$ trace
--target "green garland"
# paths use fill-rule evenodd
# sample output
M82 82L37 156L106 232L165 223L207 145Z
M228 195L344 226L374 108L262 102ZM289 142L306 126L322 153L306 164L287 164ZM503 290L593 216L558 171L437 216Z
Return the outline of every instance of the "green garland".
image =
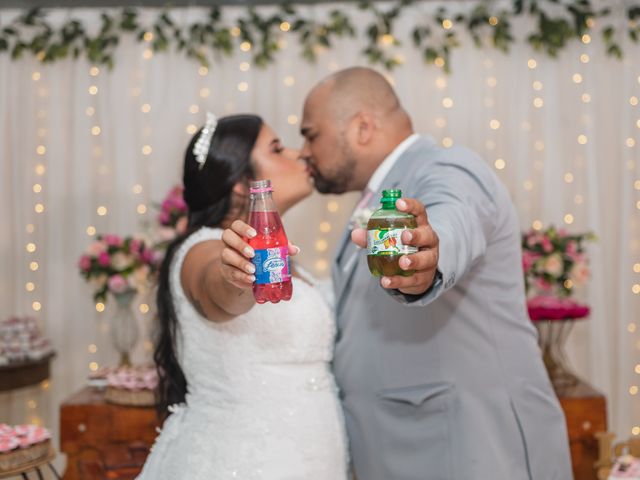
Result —
M283 4L275 14L263 17L254 7L249 7L245 16L232 25L224 24L221 7L211 7L204 21L178 26L172 18L170 9L159 13L152 25L142 25L137 9L125 8L117 13L101 12L101 28L92 36L81 21L72 18L56 29L47 22L46 12L37 8L26 11L0 30L0 52L9 52L13 59L20 59L25 53L34 55L45 64L69 57L78 58L83 56L93 64L112 67L117 46L124 35L135 35L138 42L148 42L153 52L164 52L172 48L208 67L211 56L230 55L244 42L250 42L254 62L262 67L272 64L281 46L279 40L285 35L295 35L305 58L313 63L322 49L331 48L336 39L357 36L353 22L346 13L337 8L330 12L326 21L320 22L305 18L293 5ZM506 53L515 41L510 20L525 15L534 18L536 27L525 39L535 50L555 57L572 41L577 41L592 30L595 21L604 23L599 35L609 56L622 58L621 36L626 35L637 45L640 35L640 4L624 6L626 21L624 26L615 25L609 8L597 10L589 0L513 0L509 8L498 8L490 2L477 2L471 5L467 13L453 13L446 7L439 8L432 16L417 16L411 35L413 43L427 63L434 63L449 72L451 52L461 44L459 33L465 29L478 47L490 46ZM396 52L401 43L394 34L395 23L412 1L402 0L385 9L369 1L361 1L357 7L374 18L363 31L368 42L362 52L371 64L390 70L403 62Z

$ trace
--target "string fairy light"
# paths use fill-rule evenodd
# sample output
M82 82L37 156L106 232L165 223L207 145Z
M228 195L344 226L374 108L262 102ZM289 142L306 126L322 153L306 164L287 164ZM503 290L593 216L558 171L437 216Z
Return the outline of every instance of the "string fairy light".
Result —
M489 121L487 123L489 131L485 142L485 146L490 153L490 157L494 157L493 164L494 168L499 171L505 170L507 163L502 157L495 158L495 150L498 143L497 138L502 125L494 110L495 104L495 90L499 82L494 71L494 62L491 58L487 57L484 63L487 72L487 76L485 80L487 91L483 103L488 112Z
M45 207L43 196L46 168L45 163L48 156L47 142L48 136L47 122L48 116L46 101L48 91L43 85L45 79L42 72L35 70L31 76L33 87L37 94L36 134L37 138L33 156L34 166L32 171L34 175L32 187L33 197L33 211L35 215L31 217L25 228L28 237L24 247L27 254L27 269L25 289L28 294L27 299L33 312L40 312L43 308L40 291L37 287L38 279L42 272L38 258L38 243L35 237L42 229L36 228L36 224L42 224Z

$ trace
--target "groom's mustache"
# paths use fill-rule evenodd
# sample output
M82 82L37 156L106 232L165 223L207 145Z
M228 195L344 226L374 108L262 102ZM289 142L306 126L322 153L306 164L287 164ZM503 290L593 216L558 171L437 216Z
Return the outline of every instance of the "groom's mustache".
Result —
M310 157L301 157L302 161L306 164L307 170L311 176L314 176L318 174L318 170L317 168Z

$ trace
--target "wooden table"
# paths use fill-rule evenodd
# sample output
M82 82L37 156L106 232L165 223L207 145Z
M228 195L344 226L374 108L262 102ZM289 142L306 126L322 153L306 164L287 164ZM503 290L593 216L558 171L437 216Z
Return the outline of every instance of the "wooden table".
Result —
M556 390L557 394L566 417L569 437L574 476L574 480L597 480L597 474L594 466L599 457L598 442L595 436L597 432L607 432L606 401L604 395L582 380L578 379L578 383L574 386L564 388Z
M156 429L159 425L154 409L113 405L105 401L103 392L86 387L75 394L61 405L60 420L60 450L67 455L67 468L64 475L64 480L89 480L106 478L119 479L135 478L143 464L149 449L157 435Z
M61 404L61 451L67 454L68 458L64 480L89 480L106 478L121 479L133 479L138 473L157 434L156 429L159 425L154 409L112 405L105 402L103 393L86 387ZM594 464L598 459L598 443L594 434L607 431L605 396L580 379L577 385L556 391L566 417L575 480L597 480Z

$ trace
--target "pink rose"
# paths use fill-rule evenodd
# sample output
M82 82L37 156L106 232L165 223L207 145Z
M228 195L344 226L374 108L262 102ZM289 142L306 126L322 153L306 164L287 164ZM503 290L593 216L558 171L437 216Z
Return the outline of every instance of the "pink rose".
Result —
M186 212L187 210L187 206L182 196L180 196L175 198L174 203L175 208L181 212Z
M522 262L524 273L528 273L534 264L541 256L537 253L525 250L522 255Z
M83 255L80 259L79 264L79 268L84 272L86 272L90 270L91 264L91 260L87 255Z
M93 257L97 257L108 248L104 241L98 240L99 241L92 242L89 246L87 250L88 255Z
M98 255L98 262L100 266L106 267L110 265L110 257L108 253L104 251Z
M152 261L153 265L160 265L162 262L164 258L165 252L160 250L153 250L153 259Z
M578 253L568 254L567 252L567 258L569 258L574 264L579 263L585 262L586 261L586 257L584 253Z
M108 234L103 237L103 238L105 242L108 246L116 247L120 247L123 243L123 241L121 237L117 235L112 234Z
M569 275L570 278L573 282L575 286L580 286L584 285L590 276L590 270L584 261L580 263L576 263L572 268Z
M170 221L170 214L166 211L162 210L158 216L158 221L163 225L168 225Z
M114 293L124 293L129 287L128 283L122 275L117 274L109 278L108 284L109 289Z
M545 235L542 237L541 244L544 252L549 253L553 251L553 246L548 236L546 235Z
M536 278L535 282L535 286L539 291L544 292L550 292L552 287L551 284L542 278Z
M145 263L152 263L154 258L154 255L152 250L147 248L148 249L144 249L140 256L141 260Z
M129 250L131 254L135 254L139 252L143 243L139 240L137 239L133 239L130 241L130 245Z

